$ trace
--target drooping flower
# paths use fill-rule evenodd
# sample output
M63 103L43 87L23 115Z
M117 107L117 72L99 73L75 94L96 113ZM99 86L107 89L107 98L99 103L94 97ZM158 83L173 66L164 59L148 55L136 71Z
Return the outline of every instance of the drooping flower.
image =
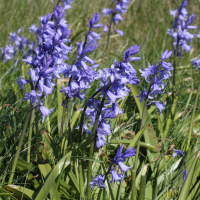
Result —
M43 106L40 106L40 110L42 114L42 122L44 122L45 116L49 116L50 113L52 113L54 108L51 108L50 110Z
M191 59L191 63L194 67L195 66L196 69L200 68L200 59Z
M183 173L183 182L185 180L187 173L186 168Z
M173 157L176 157L180 155L181 156L185 156L185 155L181 150L173 149L175 152L173 155Z
M30 101L32 104L33 106L35 102L36 104L40 101L39 100L38 98L42 95L41 94L37 94L35 90L33 90L29 93L26 93L26 97L23 98L23 100L30 100Z
M93 181L92 181L89 183L90 187L90 189L94 189L92 188L97 185L99 189L107 188L106 187L106 186L103 182L105 178L106 177L101 176L103 175L99 175L94 179L92 176Z
M124 177L125 179L125 175L119 174L114 170L114 167L110 172L110 173L112 176L112 181L108 181L111 183L113 183L115 181L121 181Z
M25 90L24 85L28 83L29 81L25 79L23 79L23 76L19 76L18 79L19 80L15 82L18 84L19 84L21 89Z

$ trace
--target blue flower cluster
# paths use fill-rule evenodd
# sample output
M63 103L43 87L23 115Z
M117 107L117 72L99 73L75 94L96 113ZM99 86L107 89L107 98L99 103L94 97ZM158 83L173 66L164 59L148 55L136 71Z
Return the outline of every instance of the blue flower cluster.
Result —
M111 1L116 2L116 5L114 9L104 8L102 12L104 13L104 16L108 16L108 18L111 14L111 22L112 22L116 25L119 23L117 22L124 20L121 15L122 14L126 12L127 12L127 5L131 2L128 0L113 0ZM109 28L112 28L107 25L107 23L104 27L104 32L108 32ZM114 30L121 36L123 36L123 31L119 30ZM110 25L111 26L111 23Z
M41 25L40 28L36 28L34 24L29 30L36 34L38 40L38 44L34 49L34 54L27 57L24 61L32 66L29 73L30 75L30 80L26 80L21 76L19 77L17 82L24 91L24 85L30 82L31 86L31 92L27 93L23 100L30 100L34 108L39 107L42 114L42 122L46 118L44 117L49 115L53 110L53 108L50 110L43 106L43 101L49 93L51 94L55 85L53 81L56 78L60 78L60 73L67 65L64 60L68 60L68 53L71 53L72 46L65 44L71 42L68 38L70 34L68 27L64 18L65 12L65 8L59 5L57 5L54 9L53 13L40 17L40 21Z
M16 52L20 51L20 54L21 52L23 56L25 56L31 53L34 47L34 42L31 43L29 40L22 36L21 38L19 35L21 31L21 30L20 28L17 32L11 33L10 31L9 36L9 38L10 44L5 46L1 48L1 56L0 54L1 59L5 62L11 60L14 56L16 53Z
M112 180L108 182L113 183L113 181L121 181L124 177L125 179L125 175L123 175L124 172L128 172L128 170L132 168L127 166L122 162L125 162L127 157L128 158L129 158L136 155L136 148L134 151L133 147L128 149L123 153L122 154L123 146L120 146L115 157L112 161L108 169L108 170L104 176L99 175L89 183L91 190L97 183L97 186L101 189L102 189L107 186L103 183L109 174L111 174L112 178ZM117 172L113 166L113 165L117 165L119 168L121 172L120 174L118 173Z
M77 43L77 47L78 53L76 61L72 66L65 64L65 67L62 68L59 73L61 73L65 76L67 75L70 79L69 83L67 87L62 86L61 92L65 92L65 96L70 99L73 98L74 101L78 98L82 101L85 97L84 93L85 89L91 88L90 87L90 83L94 81L98 75L97 76L96 68L99 67L99 64L95 64L96 62L88 57L87 55L95 50L98 45L97 40L101 38L100 37L101 34L98 34L91 29L101 27L101 24L98 24L98 23L100 19L100 15L99 13L95 13L93 17L90 19L89 24L89 30L86 35L85 42L79 41L81 42Z
M106 95L106 102L102 110L103 114L101 115L98 123L96 147L99 148L106 144L106 138L111 132L111 126L110 119L114 118L118 115L122 114L124 112L118 108L117 99L124 99L125 95L126 97L130 91L125 84L131 84L135 85L140 82L136 75L136 71L129 62L132 61L136 61L140 59L140 57L132 57L140 51L140 46L134 45L125 51L123 59L118 63L116 59L113 65L112 63L110 70L109 68L99 69L96 75L96 80L99 80L100 87L101 88L97 89L101 91L101 96ZM92 128L95 121L95 118L100 105L100 101L95 99L90 99L87 105L88 106L85 113L87 118L89 121L86 126L86 121L83 128L90 134L90 129Z
M174 42L173 44L175 48L174 53L178 56L182 58L183 57L181 53L182 49L183 51L184 52L182 53L191 51L192 47L191 44L188 43L191 42L195 35L196 34L192 34L188 31L191 29L196 29L196 26L192 26L191 24L192 24L195 18L195 15L193 14L188 17L188 12L186 8L185 8L187 5L187 1L183 1L182 4L179 9L177 9L169 12L174 18L174 24L172 29L168 29L167 33L173 38L174 38Z
M148 68L145 68L143 72L140 68L141 76L146 79L145 80L149 85L149 80L150 82L150 84L148 92L147 92L145 88L141 91L139 96L136 97L140 97L140 104L144 98L147 101L154 99L159 95L157 94L163 94L164 92L164 88L165 84L162 82L167 79L171 76L171 72L169 71L173 70L171 63L168 63L164 61L171 56L172 52L167 50L165 51L164 51L161 57L161 62L151 66L152 65L148 64ZM150 101L147 105L154 103L155 105L158 109L160 113L161 116L162 112L165 108L166 103L164 101L161 103L158 101Z

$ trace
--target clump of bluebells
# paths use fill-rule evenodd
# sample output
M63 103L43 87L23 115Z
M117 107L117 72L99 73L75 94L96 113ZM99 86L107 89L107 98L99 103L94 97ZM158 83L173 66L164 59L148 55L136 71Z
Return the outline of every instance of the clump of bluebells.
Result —
M116 26L119 22L120 21L124 20L121 15L126 12L127 12L128 4L131 2L128 0L112 0L113 3L115 3L116 1L115 8L111 9L113 8L104 8L102 12L105 14L103 15L108 17L111 16L111 20L109 25L105 24L104 27L104 32L108 32L108 34L111 34L111 31L110 33L112 23L114 23ZM124 34L122 30L115 29L114 31L121 36L123 36L123 34Z
M170 75L171 77L171 72L169 71L173 70L173 68L170 63L165 62L165 60L169 58L171 56L172 52L167 50L165 51L164 51L161 57L161 61L155 65L152 65L148 64L148 68L145 68L143 72L140 68L141 76L146 79L145 80L147 83L148 90L145 89L141 91L139 96L136 97L140 97L140 104L143 100L144 99L147 103L148 101L147 105L155 104L155 105L158 109L160 113L161 116L162 112L165 108L166 103L163 100L161 104L159 101L154 101L153 99L157 98L159 94L163 94L164 92L164 88L165 84L163 82L164 80L169 79Z
M32 53L34 46L34 42L31 42L23 36L20 37L19 35L21 32L21 28L16 32L12 33L11 31L9 34L9 40L10 44L5 46L6 47L1 47L1 53L0 58L5 62L10 60L14 57L17 52L20 52L22 55L24 57Z
M34 108L39 107L42 114L42 121L44 121L45 117L49 115L53 110L53 108L49 110L49 109L43 106L43 101L47 95L51 94L55 85L54 80L56 78L60 78L60 72L67 65L65 62L68 58L68 54L71 53L72 47L66 44L71 42L68 38L71 32L68 27L64 18L65 8L59 5L54 8L54 12L46 15L40 18L40 26L38 29L34 24L30 29L31 32L34 32L37 37L37 46L33 50L34 53L23 60L31 66L29 74L30 74L30 80L25 79L21 76L19 77L17 82L24 91L24 85L28 83L31 85L31 92L27 93L23 100L29 100L34 107Z
M61 73L66 77L71 78L67 87L62 86L61 92L64 92L66 97L71 99L72 97L74 102L78 97L81 101L85 98L84 91L89 88L91 88L89 84L96 80L97 75L96 68L99 67L99 64L95 64L96 62L88 57L87 55L95 50L98 45L97 40L100 39L100 35L93 31L94 27L95 28L101 27L101 24L98 24L98 23L100 19L100 15L99 13L95 13L93 17L90 20L89 25L89 29L86 35L86 37L84 42L80 41L81 42L77 43L77 47L78 53L76 61L71 65L65 64L65 66L58 72Z
M191 44L190 44L195 35L190 33L189 30L194 29L196 29L196 26L192 25L193 22L195 18L195 15L193 14L188 17L188 12L186 8L187 4L187 1L183 1L179 9L178 9L171 11L170 9L170 16L171 14L174 18L173 27L174 28L168 29L167 33L174 39L173 45L174 47L174 54L182 58L182 53L191 51L192 47Z
M106 144L106 136L109 136L111 132L111 124L110 119L114 118L118 115L122 114L124 112L118 108L117 99L124 99L125 95L126 97L130 91L125 84L131 84L136 85L140 82L136 74L137 73L130 63L131 61L135 61L140 60L140 57L132 57L140 51L140 46L135 45L127 49L122 60L119 63L116 59L113 65L112 63L111 68L99 69L96 75L96 80L99 80L100 89L96 89L101 93L101 98L105 93L106 97L105 103L102 109L103 113L100 117L97 130L97 136L96 147L99 148ZM93 125L100 105L100 101L96 99L90 99L87 105L88 107L85 113L86 117L89 122L86 126L85 122L83 129L87 131L90 135L90 130Z
M99 117L95 134L95 148L101 148L109 142L112 134L112 125L111 120L124 113L119 107L117 100L123 99L129 94L130 90L126 84L138 85L140 81L137 76L137 72L133 67L131 63L142 59L134 56L140 51L140 45L134 45L126 50L123 57L120 61L116 60L109 68L97 69L100 65L88 55L98 47L98 42L102 34L95 31L103 25L99 23L101 15L98 12L93 15L88 24L88 29L84 41L76 42L78 55L72 64L68 64L68 56L73 48L69 37L71 32L67 23L64 17L65 11L71 7L72 0L59 0L56 5L53 12L40 18L40 28L34 24L28 29L34 33L37 39L33 44L23 37L19 37L20 29L15 33L10 33L10 40L11 44L2 49L2 57L4 61L10 60L18 50L23 51L23 56L27 58L22 60L31 66L29 73L30 79L26 79L22 76L19 76L17 82L22 89L26 89L25 84L31 84L31 91L27 93L23 100L29 100L34 109L39 107L42 117L42 121L53 112L53 108L49 109L44 106L43 102L47 95L51 94L55 85L55 79L63 76L69 78L68 86L62 85L60 92L64 92L65 98L63 105L67 102L78 99L82 101L85 99L85 93L94 81L98 82L98 87L95 94L100 94L101 100L96 99L94 95L86 104L85 115L86 117L82 125L84 133L90 135L98 115L99 110L101 111ZM164 81L170 78L173 68L171 64L165 61L171 56L172 51L165 50L161 56L161 61L154 65L148 64L148 67L143 72L140 68L141 75L146 81L146 88L143 89L138 96L140 103L145 100L146 105L155 104L159 111L160 116L165 108L166 102L155 100L159 95L164 93ZM167 31L174 39L174 44L177 48L177 55L182 57L181 50L187 51L191 50L191 46L187 44L193 39L194 35L190 34L188 30L197 28L191 25L195 19L193 14L187 18L188 13L186 9L187 1L184 1L179 9L171 12L175 19L173 29ZM132 148L127 149L123 152L123 147L121 144L115 156L111 162L105 174L96 176L89 184L91 190L97 185L99 189L106 188L105 181L108 176L111 184L116 181L122 181L125 177L124 173L133 167L129 167L124 164L126 159L136 155L136 150ZM111 21L110 26L104 25L104 33L109 31L113 22L116 26L123 18L120 16L127 11L127 7L130 2L129 0L111 0L115 3L115 9L103 9L104 16L111 16ZM174 149L174 158L180 155L184 158L185 154L182 151ZM199 67L200 60L193 60L194 67ZM121 30L114 30L121 36L124 34ZM187 173L186 168L182 176L184 181ZM101 194L101 189L99 195Z

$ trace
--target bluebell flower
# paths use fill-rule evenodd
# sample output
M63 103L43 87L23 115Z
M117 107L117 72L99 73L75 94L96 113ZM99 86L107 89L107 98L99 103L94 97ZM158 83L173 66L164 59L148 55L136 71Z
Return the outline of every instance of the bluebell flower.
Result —
M149 105L153 103L158 109L160 113L161 116L162 112L165 108L166 103L164 101L161 103L158 101L150 101L158 97L159 94L163 94L164 92L164 88L165 84L162 82L167 79L171 76L171 72L169 71L173 70L173 68L170 63L165 62L165 60L169 58L171 56L172 52L167 50L163 52L161 56L161 61L155 65L152 65L148 64L148 68L145 68L143 72L140 68L141 76L146 79L144 80L149 84L150 84L148 92L145 89L140 92L140 95L136 96L140 98L139 102L141 103L143 99L147 101L147 105Z
M191 59L191 63L194 67L195 66L196 69L200 68L200 59Z
M26 97L23 98L23 100L30 100L30 101L33 106L35 102L36 104L40 101L39 100L38 98L43 94L38 94L34 91L36 90L32 90L30 93L26 93Z
M42 114L42 122L44 122L45 116L49 116L49 114L53 112L53 108L50 109L50 110L43 106L40 106L40 110Z
M175 49L174 53L178 54L176 55L182 58L182 53L191 51L192 47L191 44L188 43L191 42L195 35L194 34L190 34L189 31L191 29L196 29L196 26L191 26L195 18L195 15L193 14L188 17L187 18L188 12L186 8L185 8L187 5L187 1L183 1L182 4L179 9L173 10L175 11L170 11L170 13L174 18L174 24L172 29L168 29L167 34L169 34L173 39L174 37L174 42L173 44L175 48Z
M134 151L133 147L128 149L123 153L122 154L123 146L120 146L115 157L112 161L111 163L111 167L109 173L110 174L112 175L112 179L111 184L114 181L120 181L124 178L126 177L123 174L123 172L129 172L127 171L133 167L128 167L122 163L126 161L126 158L128 158L136 155L136 150L137 152L136 148ZM114 164L118 165L121 172L120 174L117 173L112 166L114 165L112 164Z
M1 57L4 62L10 60L14 57L15 51L16 53L14 46L13 47L10 43L10 45L6 45L5 47L1 47Z
M88 27L91 28L98 28L102 26L102 24L97 24L99 21L101 16L98 12L96 13L95 13L91 19L90 19Z
M165 109L166 103L167 102L162 101L162 103L161 103L158 101L152 101L148 104L147 105L153 104L152 103L156 104L155 105L158 109L160 113L160 117L162 115L162 111Z
M199 30L199 34L195 35L198 37L196 38L200 38L200 31Z
M71 7L71 5L74 0L62 0L64 10L70 9Z
M119 30L116 30L117 33L121 36L125 35L124 34L123 31Z
M103 17L104 16L110 17L108 16L114 11L111 9L103 8L102 12L104 13Z
M119 148L115 157L112 161L112 164L115 164L119 166L121 173L120 175L115 172L115 170L113 170L110 172L112 175L113 179L112 181L117 179L120 180L125 177L121 174L123 174L123 172L127 172L129 168L130 169L133 167L129 167L123 164L126 160L126 158L128 158L136 155L136 150L135 150L132 148L127 149L123 154L122 152L123 146L119 146L121 147Z
M45 93L44 99L48 94L51 94L53 90L52 86L51 88L47 87L44 83L44 81L40 80L38 86L39 84L39 92L41 93Z
M136 96L140 98L139 101L140 103L144 100L142 99L146 100L147 98L148 93L147 92L145 88L144 90L140 91L140 95Z
M99 189L107 188L106 187L106 186L103 182L105 178L106 177L101 176L103 175L99 175L94 179L92 176L93 181L92 181L88 184L90 185L90 189L91 189L95 186L97 185Z
M181 156L185 156L185 155L181 150L173 149L175 152L173 155L173 157L176 157L180 155Z
M116 0L118 1L112 1L117 3L115 5L115 8L111 9L112 8L103 8L102 13L103 11L103 16L105 16L109 17L111 14L111 22L110 27L111 29L112 21L116 26L119 22L120 21L124 20L121 15L122 14L126 12L127 12L127 7L128 9L127 5L131 2L127 0L119 0L121 1ZM123 31L119 30L114 30L121 36L123 36ZM104 32L108 32L108 26L106 25L105 24L103 32L104 30Z
M18 30L15 34L15 31L14 33L10 32L9 35L10 35L9 38L10 42L12 42L16 45L14 46L19 46L21 41L21 38L17 35L21 32L21 28L19 29Z
M19 80L15 82L18 84L19 84L21 89L25 90L24 85L28 83L29 81L25 79L23 79L23 76L19 76L18 79Z
M187 1L183 1L179 9L173 10L174 11L170 10L170 15L172 15L175 19L174 23L174 27L176 27L177 24L181 22L180 21L186 20L186 18L188 14L188 12L186 8L185 8L187 5Z
M119 174L114 170L114 167L110 172L110 173L112 176L112 181L108 181L111 183L113 183L115 181L121 181L124 177L125 179L125 175Z
M185 180L187 173L186 168L183 173L183 182Z
M108 28L109 28L107 24L105 24L103 30L104 32L108 32Z

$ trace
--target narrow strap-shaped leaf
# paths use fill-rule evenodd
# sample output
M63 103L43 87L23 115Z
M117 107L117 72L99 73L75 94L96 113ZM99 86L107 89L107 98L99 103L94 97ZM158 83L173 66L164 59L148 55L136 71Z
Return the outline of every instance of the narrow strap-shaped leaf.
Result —
M188 150L190 145L191 136L193 127L193 122L194 124L193 120L194 122L195 113L197 106L198 101L200 92L200 81L199 84L197 94L195 101L195 103L193 109L192 116L190 124L188 137L186 150Z
M34 191L21 186L13 185L4 185L3 188L5 188L5 189L18 195L22 198L20 199L23 199L23 197L29 200L33 200L34 198Z
M129 86L132 93L136 102L138 108L140 113L140 116L142 116L144 106L144 102L143 100L140 104L139 100L140 99L136 97L139 95L139 91L136 85L127 85ZM157 147L158 143L156 139L150 135L150 133L148 129L145 129L144 134L145 142L147 142L147 143L156 147ZM148 124L152 125L152 123L147 110L146 111L144 117L144 125ZM152 154L150 151L147 151L148 157L150 161L153 161L155 158L159 156L159 154L157 153ZM152 131L154 135L154 133L153 126L152 127Z
M51 199L54 200L59 200L60 198L60 196L57 190L56 191L55 189L56 185L55 180L51 182L50 195ZM38 165L39 168L41 172L45 178L49 175L52 170L51 166L49 164L45 164L43 165ZM55 190L55 193L54 191Z
M200 155L200 152L198 152L198 153L195 157L188 173L186 176L186 178L181 189L178 200L187 200L187 198L189 194L190 189L193 177L194 172L196 165L198 159Z

